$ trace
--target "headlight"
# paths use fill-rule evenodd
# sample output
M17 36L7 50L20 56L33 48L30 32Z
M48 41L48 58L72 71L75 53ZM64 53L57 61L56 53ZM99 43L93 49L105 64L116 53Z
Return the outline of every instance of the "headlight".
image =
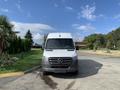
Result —
M48 64L49 62L48 61L48 57L44 56L42 58L42 63L44 64Z

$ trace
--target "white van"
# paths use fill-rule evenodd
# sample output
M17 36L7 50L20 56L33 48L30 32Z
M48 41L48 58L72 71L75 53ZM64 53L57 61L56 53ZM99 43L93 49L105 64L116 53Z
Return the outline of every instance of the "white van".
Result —
M42 68L43 74L47 74L47 72L63 73L70 72L77 73L78 71L78 58L74 44L73 39L70 33L49 33L47 37L45 42L43 55L42 64Z

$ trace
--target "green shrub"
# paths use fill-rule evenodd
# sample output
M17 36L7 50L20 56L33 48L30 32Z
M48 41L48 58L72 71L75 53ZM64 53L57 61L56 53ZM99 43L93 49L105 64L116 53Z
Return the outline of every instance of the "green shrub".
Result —
M7 53L3 53L0 57L0 67L9 66L14 64L18 59L16 57L12 57L12 59Z

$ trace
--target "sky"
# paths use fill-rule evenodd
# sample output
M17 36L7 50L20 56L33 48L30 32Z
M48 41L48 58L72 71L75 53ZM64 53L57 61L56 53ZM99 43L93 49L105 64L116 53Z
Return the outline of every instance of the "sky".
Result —
M0 15L4 15L8 17L10 21L14 26L13 30L16 31L20 31L19 36L24 37L24 36L28 29L30 29L33 35L33 40L37 43L41 43L41 39L43 38L43 35L52 32L69 32L73 34L74 39L80 41L84 39L84 37L93 33L101 33L105 34L119 27L120 27L120 0L0 0Z

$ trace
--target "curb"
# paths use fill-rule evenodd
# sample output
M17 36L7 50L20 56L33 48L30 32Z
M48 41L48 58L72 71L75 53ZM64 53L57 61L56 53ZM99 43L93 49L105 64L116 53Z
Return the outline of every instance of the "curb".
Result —
M0 78L5 78L15 76L19 76L24 75L24 72L12 72L14 73L10 73L0 74Z
M33 71L38 69L41 68L41 65L34 67L28 70L24 71L24 74L30 73L33 72Z
M41 65L37 66L36 66L32 68L22 72L14 72L10 73L0 74L0 78L5 78L15 76L21 76L26 74L29 73L33 72L33 71L38 69L41 68Z

